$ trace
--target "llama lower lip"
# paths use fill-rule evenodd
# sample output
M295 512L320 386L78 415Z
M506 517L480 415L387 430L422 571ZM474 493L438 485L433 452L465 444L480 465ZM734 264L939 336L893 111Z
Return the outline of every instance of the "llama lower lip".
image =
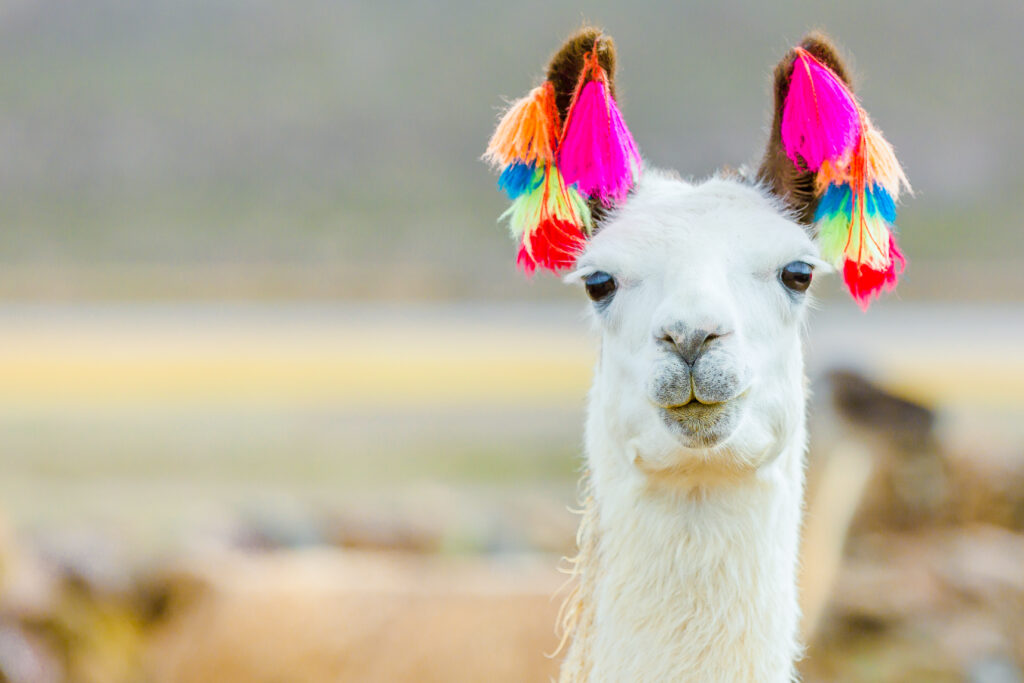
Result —
M687 447L711 447L719 443L731 433L735 425L736 412L730 402L706 404L694 400L684 405L662 408L660 412L664 423Z
M718 416L722 413L726 406L726 403L719 403L707 404L694 400L682 405L668 407L663 409L667 415L678 421L682 420L689 421L717 421Z

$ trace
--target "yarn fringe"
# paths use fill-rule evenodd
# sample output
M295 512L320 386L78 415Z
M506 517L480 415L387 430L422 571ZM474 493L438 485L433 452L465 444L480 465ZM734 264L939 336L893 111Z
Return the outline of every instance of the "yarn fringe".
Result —
M543 178L530 192L521 195L501 217L508 219L511 232L520 242L516 263L525 272L532 275L538 266L557 272L565 270L572 266L592 229L592 218L589 206L574 188L566 185L561 174L554 165L547 164L542 172Z
M608 87L607 77L598 60L597 42L587 57L566 118L566 123L558 154L558 164L568 184L575 183L584 195L599 199L605 206L624 201L639 172L641 160L637 146Z
M557 110L553 85L548 81L533 90L525 97L513 103L501 120L491 138L483 158L496 167L504 167L518 162L537 165L549 164L554 161L561 126Z
M571 267L594 228L588 199L608 206L623 201L639 178L641 159L638 148L611 93L609 79L598 59L599 36L585 56L563 127L556 104L554 85L546 81L509 107L492 135L483 158L501 171L497 187L507 193L513 204L501 216L508 220L511 233L519 242L516 259L517 265L529 275L539 267L558 272Z
M892 147L874 126L845 83L828 68L803 48L796 48L797 54L782 117L781 136L787 155L798 168L816 171L815 188L818 199L815 216L822 256L841 270L845 284L856 302L865 310L878 295L894 288L907 265L893 234L897 202L902 190L911 191L910 185Z

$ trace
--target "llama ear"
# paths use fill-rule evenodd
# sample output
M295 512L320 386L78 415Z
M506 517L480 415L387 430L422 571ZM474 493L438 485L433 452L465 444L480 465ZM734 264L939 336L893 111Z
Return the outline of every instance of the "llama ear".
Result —
M545 82L511 106L500 121L483 158L502 171L497 185L506 191L514 203L501 217L508 218L511 231L520 244L516 263L530 275L538 266L557 272L571 267L606 209L624 201L638 178L641 162L638 150L615 101L614 76L616 57L614 42L597 28L585 28L570 37L550 61Z
M822 34L811 34L788 53L775 69L773 122L768 146L758 174L759 180L790 207L798 221L808 226L814 223L823 258L841 270L850 293L864 310L883 289L892 289L906 264L890 229L896 215L895 206L901 189L910 187L890 145L873 125L853 94L846 68L832 43Z
M788 205L802 224L808 225L812 224L817 202L817 195L815 187L816 172L808 168L806 164L796 164L788 155L782 141L782 122L795 65L804 50L829 69L845 87L852 92L848 71L836 48L826 36L813 32L802 40L799 47L792 48L774 69L774 90L773 119L767 148L758 173L758 178Z

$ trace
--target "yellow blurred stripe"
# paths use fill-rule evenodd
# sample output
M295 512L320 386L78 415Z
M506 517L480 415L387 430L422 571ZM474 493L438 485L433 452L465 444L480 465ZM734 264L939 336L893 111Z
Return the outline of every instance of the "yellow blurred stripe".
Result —
M213 316L164 315L159 313L142 315L52 316L18 317L10 315L0 321L0 405L32 408L101 406L105 404L330 404L344 407L397 408L420 405L447 406L581 405L589 384L597 342L585 334L585 325L571 317L540 320L411 317L393 316L370 321L313 315L284 318L239 315ZM1024 407L1024 356L1014 351L1012 340L990 340L985 350L940 340L927 351L898 343L865 350L865 364L884 385L907 396L940 406L976 406Z

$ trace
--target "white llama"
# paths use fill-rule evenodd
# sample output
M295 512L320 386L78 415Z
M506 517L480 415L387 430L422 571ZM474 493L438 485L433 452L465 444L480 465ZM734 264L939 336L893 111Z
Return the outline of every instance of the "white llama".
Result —
M720 175L696 185L648 168L629 195L610 211L595 210L596 230L583 246L567 279L585 283L601 342L586 422L587 493L575 569L577 584L564 608L567 647L561 681L667 682L678 681L773 683L792 680L799 652L796 571L804 480L805 392L801 337L812 273L829 269L809 228L817 202L814 173L793 165L779 136L782 114L797 55L808 54L846 84L847 76L832 46L821 36L809 36L776 69L775 115L768 149L756 178ZM575 84L585 54L601 57L611 92L615 57L611 42L593 29L583 29L555 56L548 73L563 122L586 81Z

